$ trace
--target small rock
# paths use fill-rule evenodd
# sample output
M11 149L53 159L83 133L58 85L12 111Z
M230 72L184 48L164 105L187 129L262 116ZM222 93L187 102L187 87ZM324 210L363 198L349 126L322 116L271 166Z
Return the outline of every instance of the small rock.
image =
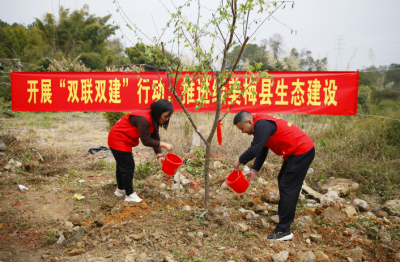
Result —
M81 249L72 249L74 250L70 251L70 256L74 256L79 255L83 253L83 250Z
M191 207L189 205L185 205L182 210L186 211L190 211L191 209Z
M171 189L172 190L176 190L177 192L178 189L183 190L183 186L180 184L174 184Z
M391 241L391 236L389 232L387 232L379 231L379 238L383 241L387 243L390 243Z
M143 239L144 235L141 233L137 234L133 234L129 236L135 240L139 240Z
M357 248L349 250L348 252L350 257L355 262L362 262L362 260L363 250L359 247L357 247Z
M296 222L301 223L312 221L312 218L309 216L303 216L298 218L294 221Z
M243 169L243 174L246 174L251 171L249 167L247 165L243 166L243 167L242 171Z
M387 218L388 217L388 213L384 211L380 210L376 212L376 214L378 217Z
M66 226L64 227L68 230L72 230L74 226L71 222L67 221L64 226Z
M155 260L151 257L147 256L147 254L145 253L141 253L137 258L137 260L135 261L140 262L154 262L157 260Z
M300 257L300 261L303 262L312 262L316 261L316 257L314 253L311 251L310 251L303 253Z
M247 213L246 218L247 220L251 220L253 217L254 216L250 213Z
M97 227L102 227L104 225L104 221L101 219L97 219L93 222L95 223Z
M310 234L310 238L313 242L320 243L322 242L322 235L318 234Z
M0 139L0 149L1 151L5 151L7 148L7 147L2 139L1 141Z
M328 180L322 183L320 183L317 190L323 193L323 194L327 193L329 188L332 190L337 192L339 196L343 196L348 195L351 191L353 192L359 188L359 184L349 179L338 178L333 180Z
M302 186L302 190L306 192L307 194L315 199L319 199L318 200L323 196L320 193L314 190L305 184L305 181Z
M165 262L175 262L175 261L172 255L170 254L169 254L165 256L164 259Z
M265 180L261 177L260 176L257 180L258 183L263 184L265 183Z
M323 212L324 219L334 222L341 222L346 220L346 214L345 214L330 207L329 207Z
M61 234L56 244L62 244L65 240L65 236L62 234Z
M372 239L376 239L378 237L379 229L376 227L371 227L367 229L367 235L371 237Z
M279 222L279 215L273 215L275 216L271 216L270 218L274 223L278 224Z
M196 237L202 238L204 235L204 233L200 231L199 232L198 231L196 235L198 236Z
M249 230L249 226L244 223L238 223L237 222L236 227L240 232L244 232L248 230Z
M283 251L282 251L277 254L276 254L272 257L273 261L279 262L283 262L287 260L289 256L289 252L285 250Z
M359 199L354 199L351 203L355 206L359 208L361 211L365 211L365 212L370 210L370 208L367 202L363 200Z
M376 218L376 216L371 212L366 212L365 215L370 218Z
M177 172L174 176L174 180L177 184L180 179L181 183L183 180L187 180L186 179L180 172Z
M139 206L141 209L148 209L148 206L146 202L142 201Z
M350 205L348 206L344 209L345 214L346 213L348 217L352 217L357 215L357 212L355 208L353 207L355 206Z
M393 216L400 216L400 200L390 200L384 203L383 209L388 212L388 214L392 215Z
M101 204L101 208L104 209L113 208L114 207L114 203L112 202L104 202Z
M299 195L299 200L305 200L306 199L305 194L304 196L301 192Z
M189 239L193 240L195 237L194 233L190 232L186 235L190 238Z
M316 259L319 262L330 262L330 260L328 256L324 253L323 252L318 250L319 251L315 251Z
M311 241L308 237L306 240L306 243L309 245L311 245Z
M224 182L224 184L223 182L219 190L217 191L221 194L227 193L225 192L231 188Z
M253 206L253 211L258 212L262 212L267 211L268 208L266 206L258 204L257 204Z
M166 184L165 183L161 183L159 186L160 189L163 190L166 188Z
M267 187L265 187L261 196L261 200L266 202L271 203L278 204L280 199L279 193L277 190Z
M73 225L78 226L82 225L82 221L81 217L77 214L74 214L70 216L68 220L69 221L73 224Z
M222 161L214 161L213 163L213 167L216 169L218 169L222 167L224 165L220 162Z

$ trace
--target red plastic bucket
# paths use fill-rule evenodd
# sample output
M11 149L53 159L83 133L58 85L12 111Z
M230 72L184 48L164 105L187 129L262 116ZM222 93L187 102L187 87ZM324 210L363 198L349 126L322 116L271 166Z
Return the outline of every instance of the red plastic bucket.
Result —
M246 191L249 185L248 181L247 181L243 175L241 170L237 170L233 172L226 178L225 183L232 188L235 192L240 193L242 193Z
M178 156L174 154L170 153L169 153L165 155L165 160L162 167L163 172L167 174L168 175L174 175L179 167L179 165L180 167L183 163L182 159Z

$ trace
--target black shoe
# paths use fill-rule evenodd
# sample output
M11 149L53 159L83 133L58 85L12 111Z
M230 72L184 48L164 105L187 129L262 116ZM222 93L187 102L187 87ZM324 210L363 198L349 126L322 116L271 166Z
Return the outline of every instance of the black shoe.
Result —
M277 215L279 215L279 213L277 212L273 213L272 213L268 216L271 217Z
M290 232L272 232L268 237L267 235L267 240L271 240L282 241L291 240L293 238L293 234Z

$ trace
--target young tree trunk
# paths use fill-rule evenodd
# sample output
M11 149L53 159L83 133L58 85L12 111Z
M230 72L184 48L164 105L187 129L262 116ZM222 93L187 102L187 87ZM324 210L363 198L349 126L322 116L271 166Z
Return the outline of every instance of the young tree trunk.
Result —
M205 206L208 207L209 203L209 171L210 157L211 147L211 143L207 143L206 146L206 155L204 168L205 186Z

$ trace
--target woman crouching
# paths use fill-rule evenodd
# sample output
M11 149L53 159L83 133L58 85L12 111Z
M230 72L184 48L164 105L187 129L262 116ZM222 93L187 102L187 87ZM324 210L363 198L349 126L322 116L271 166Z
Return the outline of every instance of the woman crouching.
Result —
M108 144L116 161L116 178L118 187L114 193L117 197L123 197L125 194L125 201L134 202L141 202L142 199L134 192L133 183L133 176L135 169L135 164L132 152L132 147L136 147L139 143L139 137L144 146L152 147L157 156L158 161L161 167L165 159L161 153L161 146L169 151L175 150L172 145L160 141L159 130L160 126L167 130L170 118L174 111L172 104L167 99L161 99L151 104L150 108L142 110L136 110L122 117L111 129L108 136Z

